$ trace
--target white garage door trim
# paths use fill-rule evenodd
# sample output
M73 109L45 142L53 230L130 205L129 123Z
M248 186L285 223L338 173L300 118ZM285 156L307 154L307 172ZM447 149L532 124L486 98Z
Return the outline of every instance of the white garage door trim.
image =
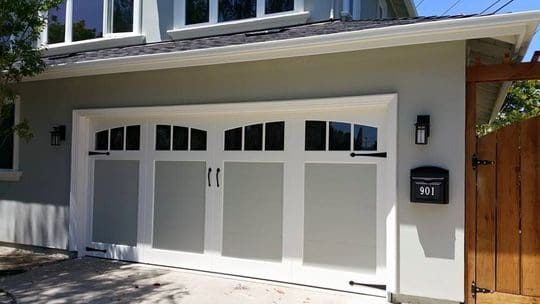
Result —
M89 241L91 225L88 215L91 211L90 187L89 174L92 169L88 155L92 135L90 128L91 120L111 118L129 120L147 121L154 118L173 117L177 115L189 115L193 117L198 115L219 114L241 114L262 112L287 113L306 111L330 111L338 109L344 111L358 109L368 109L373 106L385 106L386 110L385 127L385 150L389 153L385 165L384 196L385 206L389 211L386 218L386 277L387 292L397 292L397 235L396 172L397 108L397 94L293 100L285 101L195 105L156 107L148 107L78 110L73 111L72 150L70 220L70 249L78 251L81 256L86 254L85 248ZM152 259L144 259L144 248L149 244L138 244L136 249L120 248L116 252L125 252L110 257L119 259L143 261ZM150 216L145 213L144 204L139 204L138 214L142 217L143 227ZM138 227L139 241L149 239L142 227ZM147 198L152 195L144 191L145 187L141 187L139 194L141 199ZM151 128L143 129L141 136L150 138ZM148 168L140 168L142 176L146 176Z

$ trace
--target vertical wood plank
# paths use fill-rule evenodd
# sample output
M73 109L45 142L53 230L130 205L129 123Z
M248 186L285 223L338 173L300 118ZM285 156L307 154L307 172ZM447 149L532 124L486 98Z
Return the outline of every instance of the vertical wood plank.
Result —
M475 275L476 269L476 176L471 163L473 156L476 152L476 83L472 82L466 82L466 111L465 115L466 119L465 134L465 283L464 289L465 291L465 303L472 304L476 302L471 293L471 284L476 279Z
M520 248L519 221L520 211L519 207L518 172L520 164L519 143L519 137L520 131L519 124L515 124L497 131L497 236L496 269L496 290L500 292L519 294L520 290Z
M521 125L521 227L522 231L521 238L522 242L521 271L522 288L521 292L523 295L540 297L540 117L536 117L522 122Z
M495 269L496 259L495 259L496 245L496 164L480 166L477 169L477 223L476 256L476 279L477 285L487 289L495 290ZM482 137L478 141L478 150L477 155L479 159L496 161L496 154L497 136L495 132Z

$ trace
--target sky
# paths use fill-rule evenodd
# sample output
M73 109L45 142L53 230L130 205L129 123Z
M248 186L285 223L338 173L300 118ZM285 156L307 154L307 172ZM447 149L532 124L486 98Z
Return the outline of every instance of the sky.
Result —
M536 10L540 10L540 0L472 0L414 0L417 7L418 15L423 16L441 15L444 13L448 15L461 14L477 14L483 11L493 4L497 3L491 8L484 14L492 13L509 2L511 2L497 13L501 13L518 12ZM534 50L540 50L540 31L538 31L529 47L528 53L523 60L526 61L530 61Z

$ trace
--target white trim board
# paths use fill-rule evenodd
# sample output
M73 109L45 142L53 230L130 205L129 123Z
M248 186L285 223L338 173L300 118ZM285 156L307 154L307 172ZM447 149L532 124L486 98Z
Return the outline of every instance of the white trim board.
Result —
M518 42L517 47L520 53L525 53L534 32L540 21L540 11L527 12L475 17L419 23L315 36L220 47L195 50L104 59L51 66L45 72L24 81L30 81L105 74L166 69L193 66L230 63L334 53L410 45L484 38L491 38L514 36Z

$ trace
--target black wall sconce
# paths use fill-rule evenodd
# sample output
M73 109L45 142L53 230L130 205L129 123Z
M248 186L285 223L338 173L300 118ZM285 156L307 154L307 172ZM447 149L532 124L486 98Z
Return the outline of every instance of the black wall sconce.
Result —
M50 132L51 136L51 146L60 146L61 142L61 141L65 141L66 137L66 126L64 125L60 125L58 126L54 126L52 131Z
M415 125L415 144L422 145L426 145L428 142L428 138L430 134L430 116L428 115L418 115L417 117L417 121Z

